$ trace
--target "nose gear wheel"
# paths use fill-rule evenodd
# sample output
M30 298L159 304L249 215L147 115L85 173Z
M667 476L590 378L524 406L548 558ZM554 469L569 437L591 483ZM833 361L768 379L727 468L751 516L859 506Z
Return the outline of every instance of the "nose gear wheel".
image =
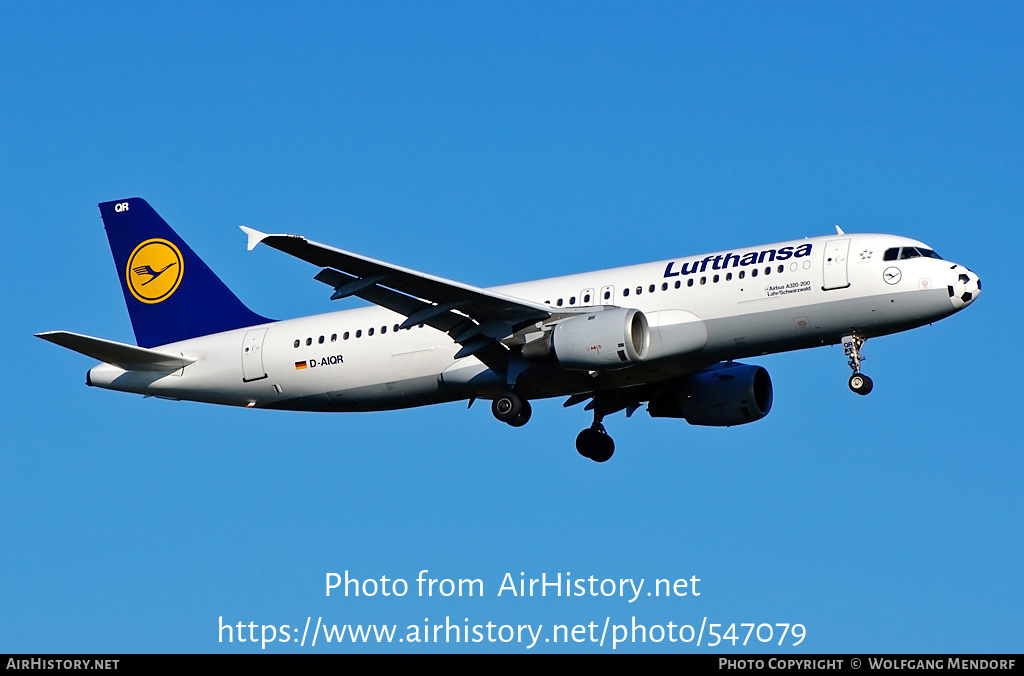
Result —
M852 391L858 394L863 395L870 393L873 388L873 383L870 377L856 372L849 380L849 386Z

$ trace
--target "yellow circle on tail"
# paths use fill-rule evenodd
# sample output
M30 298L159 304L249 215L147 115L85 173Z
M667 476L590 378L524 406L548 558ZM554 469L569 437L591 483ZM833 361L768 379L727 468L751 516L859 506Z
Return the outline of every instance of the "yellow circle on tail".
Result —
M130 255L126 270L127 285L135 298L144 303L151 304L162 302L171 296L177 289L183 274L183 259L181 253L173 243L163 239L150 239L139 244Z

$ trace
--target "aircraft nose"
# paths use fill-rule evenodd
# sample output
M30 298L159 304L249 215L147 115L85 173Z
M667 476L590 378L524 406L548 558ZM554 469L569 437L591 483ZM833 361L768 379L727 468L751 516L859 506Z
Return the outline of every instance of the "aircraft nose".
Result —
M950 300L955 310L960 310L974 301L980 295L981 287L980 277L963 266L956 265L950 270L948 289Z

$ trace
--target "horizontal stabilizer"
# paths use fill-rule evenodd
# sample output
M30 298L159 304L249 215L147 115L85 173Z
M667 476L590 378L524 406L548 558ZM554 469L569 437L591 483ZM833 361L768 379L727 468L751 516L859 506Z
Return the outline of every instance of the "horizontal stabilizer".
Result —
M176 370L195 362L196 359L112 341L64 331L53 331L35 334L40 338L128 371L169 371Z

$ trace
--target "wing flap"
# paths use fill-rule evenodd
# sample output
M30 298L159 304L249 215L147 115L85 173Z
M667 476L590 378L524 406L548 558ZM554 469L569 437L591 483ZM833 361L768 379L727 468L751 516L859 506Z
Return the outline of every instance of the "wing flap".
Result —
M35 334L39 338L128 371L173 371L193 363L196 359L84 335L65 331L53 331Z
M399 328L409 328L416 324L423 323L442 331L447 332L462 322L467 322L468 318L462 315L457 315L446 310L436 311L438 306L379 285L370 278L360 278L351 276L333 269L325 268L316 275L315 279L337 289L356 289L352 293L344 295L354 295L410 318L415 317L423 318L411 324L408 319Z

